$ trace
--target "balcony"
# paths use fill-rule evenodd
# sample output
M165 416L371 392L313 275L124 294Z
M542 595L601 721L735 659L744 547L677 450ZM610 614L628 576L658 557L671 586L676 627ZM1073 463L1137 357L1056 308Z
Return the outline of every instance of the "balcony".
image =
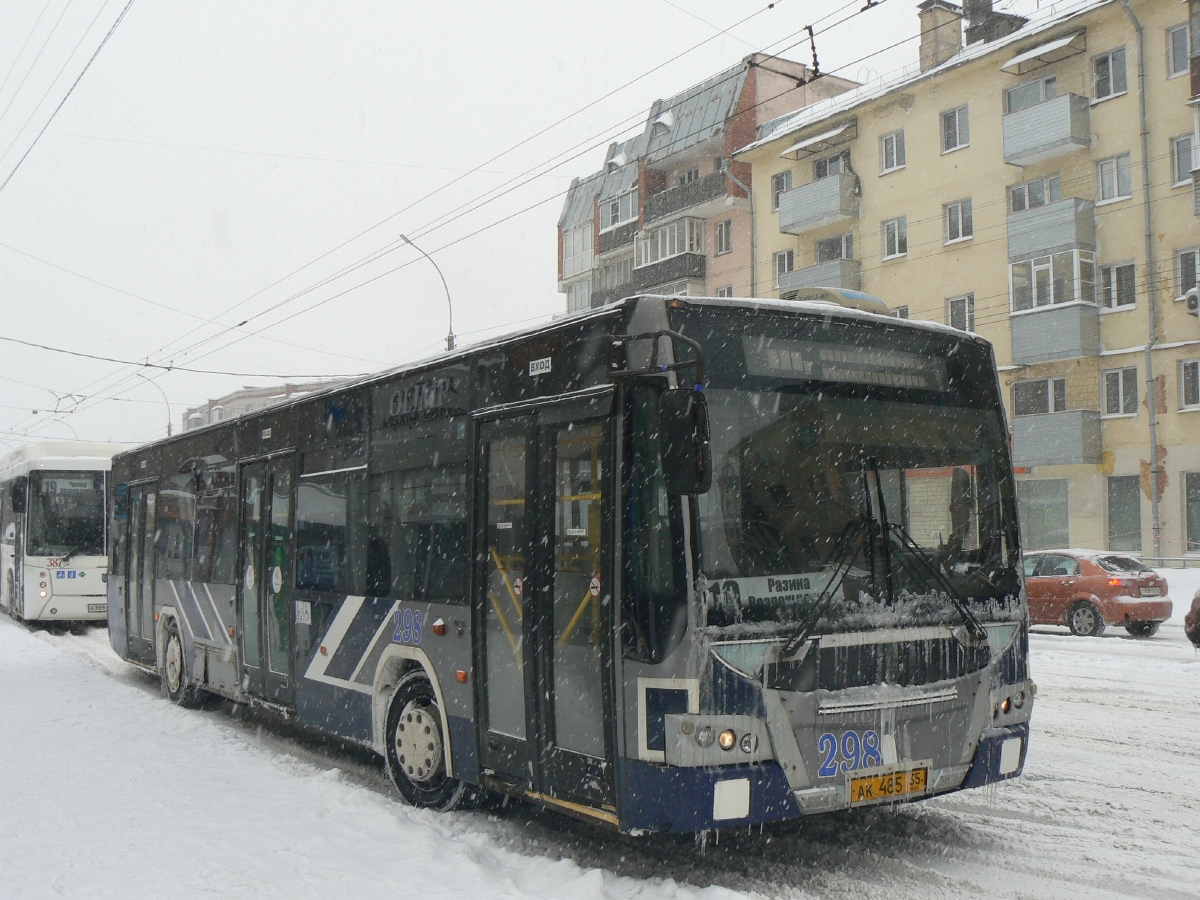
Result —
M1087 97L1074 94L1065 94L1058 97L1003 116L1003 146L1005 163L1017 166L1025 166L1090 146L1090 103Z
M1046 465L1098 464L1102 459L1100 412L1090 410L1070 410L1049 414L1012 417L1012 442L1013 464L1019 467Z
M725 173L713 173L688 184L674 187L649 197L645 204L645 222L648 223L662 219L675 213L713 201L723 199L726 193Z
M781 232L798 235L823 226L859 217L859 198L856 191L856 177L851 174L839 174L818 180L783 193L780 197L779 216L779 225Z
M626 296L644 291L653 286L686 279L705 279L706 259L703 254L688 252L664 259L633 270L633 279L628 285L629 289L621 295Z
M1078 198L1068 198L1056 202L1010 215L1007 221L1008 253L1010 261L1029 259L1071 249L1096 250L1096 227L1094 203Z
M1028 365L1055 360L1099 355L1101 349L1099 315L1096 305L1085 302L1071 302L1062 304L1042 307L1037 310L1011 315L1012 362L1016 365Z
M638 222L635 220L600 233L599 238L598 253L604 254L632 244L635 238L638 228Z
M817 287L827 287L860 291L861 277L861 264L858 260L838 259L797 270L781 275L779 281L780 296L785 298L789 294L806 288Z

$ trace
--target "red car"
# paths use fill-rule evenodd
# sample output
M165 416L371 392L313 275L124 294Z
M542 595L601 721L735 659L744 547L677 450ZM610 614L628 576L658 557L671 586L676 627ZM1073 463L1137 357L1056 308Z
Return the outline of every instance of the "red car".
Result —
M1058 549L1026 554L1023 560L1031 624L1067 625L1076 636L1100 636L1107 625L1122 625L1134 637L1149 637L1157 632L1161 623L1171 616L1172 608L1166 580L1134 557L1114 552Z

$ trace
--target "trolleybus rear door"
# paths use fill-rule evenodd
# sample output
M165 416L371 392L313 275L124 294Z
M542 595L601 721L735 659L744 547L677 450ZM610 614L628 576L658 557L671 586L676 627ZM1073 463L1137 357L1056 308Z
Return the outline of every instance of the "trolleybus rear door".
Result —
M293 460L290 456L243 464L241 476L241 545L243 554L238 593L245 689L274 702L291 706L294 695L292 648L292 575L291 552Z
M154 607L156 504L157 495L154 483L145 483L129 487L129 558L126 574L125 608L128 654L132 659L148 664L155 663Z
M481 583L483 765L503 779L550 796L598 806L612 801L612 741L605 724L611 721L611 680L609 578L605 486L608 476L608 437L603 423L539 422L531 415L481 426L482 494L487 517L480 527L484 571Z

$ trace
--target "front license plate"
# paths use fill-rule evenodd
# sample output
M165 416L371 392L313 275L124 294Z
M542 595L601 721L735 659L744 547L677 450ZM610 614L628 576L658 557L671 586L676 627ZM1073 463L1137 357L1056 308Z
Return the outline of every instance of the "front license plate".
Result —
M1144 587L1140 589L1140 595L1143 597L1157 597L1161 595L1160 589L1156 587Z
M97 604L88 604L88 613L105 613L107 610L107 604L103 603Z
M926 766L909 770L864 775L850 778L850 799L851 805L868 803L897 798L914 794L921 794L927 792L929 770Z

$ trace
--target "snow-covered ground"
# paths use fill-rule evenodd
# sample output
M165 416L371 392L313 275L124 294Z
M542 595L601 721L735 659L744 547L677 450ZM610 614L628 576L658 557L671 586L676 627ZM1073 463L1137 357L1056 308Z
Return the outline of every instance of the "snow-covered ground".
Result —
M1100 639L1078 639L1056 629L1038 629L1032 638L1033 665L1039 691L1026 775L1011 783L914 805L839 814L754 833L725 832L701 854L689 837L622 838L529 807L438 815L406 808L395 800L370 754L324 744L265 717L221 704L200 712L178 709L159 697L155 681L115 658L101 629L78 635L31 631L0 618L0 897L697 897L758 896L827 897L1196 897L1200 881L1200 660L1173 619L1153 639L1135 640L1112 628ZM1167 570L1180 620L1188 597Z

